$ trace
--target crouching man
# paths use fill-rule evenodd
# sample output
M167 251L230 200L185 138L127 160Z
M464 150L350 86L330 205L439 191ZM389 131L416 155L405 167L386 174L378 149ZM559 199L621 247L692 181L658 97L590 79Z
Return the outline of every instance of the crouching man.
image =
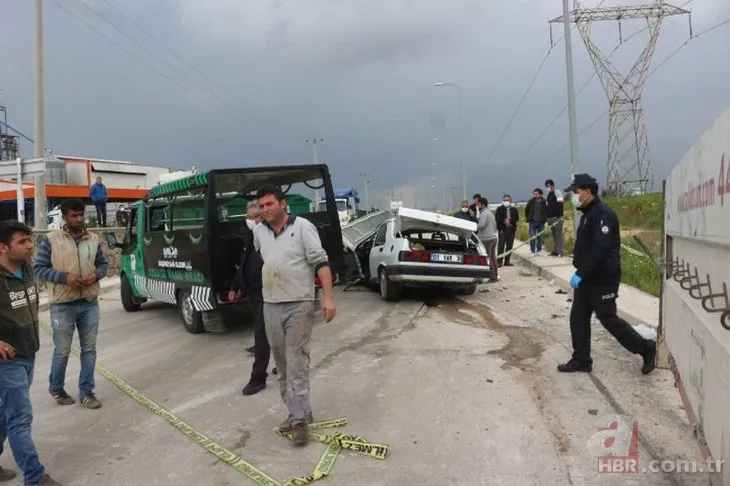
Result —
M268 339L279 375L280 394L289 411L289 416L278 428L283 432L294 431L293 441L297 445L305 445L309 441L308 424L313 421L310 400L309 365L310 361L310 339L314 324L315 274L319 276L323 286L322 309L326 322L332 321L336 313L332 288L332 275L328 262L328 257L322 246L316 227L307 220L287 213L285 196L278 187L271 186L259 189L257 197L263 220L254 230L254 243L263 260L262 276L265 326Z
M31 427L33 415L30 397L30 387L33 380L35 359L39 346L38 292L30 263L34 245L31 238L31 228L16 221L1 221L0 226L0 455L7 438L15 461L23 473L25 485L61 485L50 478L41 462L31 435ZM13 471L0 468L0 482L10 481L18 475Z

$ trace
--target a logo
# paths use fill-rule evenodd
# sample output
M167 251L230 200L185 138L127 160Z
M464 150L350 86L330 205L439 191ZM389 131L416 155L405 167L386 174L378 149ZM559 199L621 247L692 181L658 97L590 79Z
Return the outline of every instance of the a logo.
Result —
M178 250L176 247L171 246L163 248L163 258L168 259L176 259L178 255Z
M616 414L600 416L593 424L599 430L591 436L587 443L587 449L590 454L598 458L597 465L598 473L638 473L638 422L629 416Z
M601 227L601 230L603 234L608 234L609 232L609 227L605 225Z
M615 292L613 292L605 295L603 295L601 296L602 300L616 299L616 295Z

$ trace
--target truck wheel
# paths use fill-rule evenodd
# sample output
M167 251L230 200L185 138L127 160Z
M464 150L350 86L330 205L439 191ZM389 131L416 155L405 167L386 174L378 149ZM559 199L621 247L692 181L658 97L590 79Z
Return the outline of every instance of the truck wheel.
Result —
M401 286L396 283L392 282L386 277L384 268L379 269L379 275L380 293L383 300L390 301L395 301L399 299L401 292Z
M190 333L197 334L204 332L203 318L201 313L194 308L190 292L186 290L181 290L178 295L178 306L185 329Z
M141 304L135 300L131 285L125 274L121 278L121 300L124 310L128 312L134 312L140 310Z

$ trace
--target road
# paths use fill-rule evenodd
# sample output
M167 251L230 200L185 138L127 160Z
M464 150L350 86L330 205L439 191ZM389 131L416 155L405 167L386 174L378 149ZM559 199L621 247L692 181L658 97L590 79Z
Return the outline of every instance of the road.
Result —
M312 400L316 420L346 415L350 421L343 431L390 445L390 455L383 461L350 452L341 453L330 475L315 484L389 485L394 484L526 485L607 484L708 484L706 474L668 476L661 473L597 474L597 459L588 452L586 442L597 430L595 420L609 413L630 414L638 420L640 467L652 458L701 460L670 372L662 369L647 377L640 374L641 359L624 351L598 324L594 328L594 374L557 374L556 365L569 357L568 295L516 266L503 270L502 281L465 298L412 296L392 305L381 301L377 293L364 289L337 292L338 316L333 322L316 325L312 347ZM281 482L311 472L326 446L315 442L298 449L272 431L286 415L272 375L267 390L246 398L239 392L249 376L252 358L243 350L253 342L252 331L245 319L226 335L186 334L173 307L147 304L138 313L124 313L115 289L103 295L98 361L153 400ZM48 470L66 485L226 485L254 484L97 374L97 395L105 404L100 410L56 406L46 392L52 341L44 334L32 389L35 440ZM78 358L71 357L66 388L75 397L79 369ZM8 452L0 460L0 466L16 468Z

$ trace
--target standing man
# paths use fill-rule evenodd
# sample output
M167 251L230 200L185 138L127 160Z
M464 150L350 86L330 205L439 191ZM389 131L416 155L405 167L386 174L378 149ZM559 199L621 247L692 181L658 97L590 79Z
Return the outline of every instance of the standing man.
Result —
M495 215L498 232L498 248L497 253L500 255L506 251L508 252L512 250L514 242L516 229L519 218L519 213L517 209L512 206L512 197L506 193L503 198L503 205L496 209ZM498 266L513 266L510 262L511 253L499 259Z
M476 193L473 197L473 203L469 208L469 214L473 217L475 222L477 222L479 217L479 202L482 198L480 194Z
M545 186L548 190L546 201L547 224L551 225L551 231L554 243L554 249L550 256L562 257L564 253L564 237L563 220L559 219L564 216L564 198L562 192L556 188L553 180L549 179L545 181Z
M102 182L102 177L100 176L96 178L96 183L91 186L90 193L90 197L96 209L97 217L97 226L102 227L107 226L107 219L106 204L108 200L108 195L106 187Z
M277 186L268 186L258 190L257 197L263 220L254 230L254 243L263 260L262 281L266 332L279 375L280 394L289 411L289 417L278 427L281 432L294 431L293 440L296 445L305 445L308 441L308 426L313 420L310 402L309 364L310 360L310 339L314 323L315 288L314 281L316 274L322 282L323 294L321 308L327 323L335 317L336 310L333 298L333 280L326 253L323 248L316 227L306 219L287 214L287 205L283 192Z
M583 214L573 257L573 264L576 270L569 283L575 289L570 318L570 322L573 350L572 358L566 363L558 366L560 372L592 372L592 360L590 356L591 332L591 316L594 311L601 324L628 350L643 357L642 374L648 374L655 368L656 342L643 338L635 329L617 315L617 300L621 274L620 251L620 231L618 218L614 211L602 202L598 196L598 185L596 180L588 174L575 174L572 185L565 192L574 191L579 197L579 209Z
M543 231L547 217L546 205L543 196L543 191L539 188L535 188L533 192L533 198L528 201L525 208L525 214L529 227L530 244L531 252L531 257L535 257L541 253L544 240L542 236L533 239L533 237Z
M248 228L253 231L254 227L261 221L260 212L257 201L250 201L247 206L246 221Z
M253 231L246 225L243 229L243 249L237 274L229 296L233 300L241 291L246 294L254 320L254 346L246 350L254 353L254 361L250 379L242 391L243 395L253 395L265 389L268 375L267 371L270 359L271 350L266 334L263 310L262 279L262 270L263 262L259 253L254 246L254 240Z
M39 346L39 326L38 293L30 263L34 247L31 237L32 231L28 226L13 220L0 221L0 455L7 438L16 463L23 472L25 485L61 485L49 477L40 461L31 433L33 415L29 389L33 381L35 359ZM18 475L14 472L0 467L0 482L10 481Z
M468 201L466 200L461 201L461 206L460 211L455 214L454 217L465 220L473 222L477 222L476 218L471 214Z
M497 222L494 214L488 208L488 202L486 198L481 198L477 205L479 213L479 217L477 225L477 237L485 246L490 269L490 276L489 283L494 283L498 282L498 266L496 258L496 251L498 234L497 231Z
M60 204L64 225L62 229L52 231L40 246L34 266L36 275L49 283L48 297L50 305L51 326L53 330L54 350L50 375L49 393L59 405L70 405L76 402L64 390L65 375L75 329L78 329L81 348L81 368L79 380L79 401L82 406L92 409L101 408L101 403L93 393L95 386L94 374L97 354L96 348L99 320L99 306L100 280L107 275L108 262L99 242L98 236L87 231L84 226L85 206L81 199L69 199Z

